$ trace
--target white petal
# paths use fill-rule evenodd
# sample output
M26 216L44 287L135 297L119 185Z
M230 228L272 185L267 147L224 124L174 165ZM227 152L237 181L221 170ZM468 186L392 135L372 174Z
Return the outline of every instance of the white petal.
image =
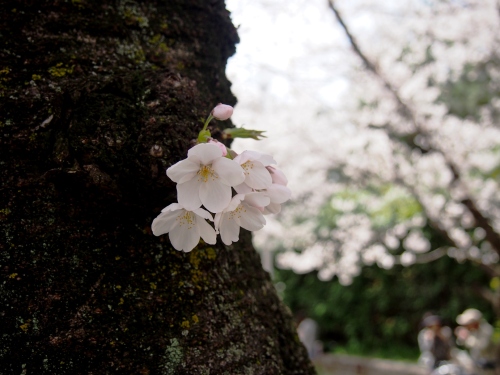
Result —
M199 216L203 218L208 220L213 221L213 217L212 216L209 212L202 208L198 208L198 209L193 210L194 213Z
M163 209L162 210L161 212L174 211L181 209L183 209L183 208L180 204L176 203L172 203Z
M244 183L237 185L233 187L237 193L242 194L247 194L253 192L253 189L246 184Z
M187 210L192 211L196 209L201 207L201 201L199 196L200 186L203 183L196 178L194 178L182 184L177 184L177 197L180 204Z
M194 223L191 225L185 224L176 226L169 234L169 238L173 246L176 250L182 250L188 252L192 250L199 242L200 237L198 231Z
M245 176L243 170L239 164L233 160L225 158L220 158L213 162L212 167L222 181L226 184L230 186L235 186L241 184L245 180Z
M206 165L211 164L214 160L222 157L222 151L214 144L203 143L195 146L188 151L188 157L196 156L200 160L202 164Z
M219 234L219 227L221 220L221 219L224 214L225 213L222 212L215 214L214 219L214 226L217 234L218 232Z
M267 195L271 198L271 202L280 204L285 202L290 199L291 195L291 191L288 187L278 184L272 184L271 186L266 189Z
M244 205L246 212L240 217L240 221L241 227L250 231L255 231L263 228L266 222L266 221L261 211L254 207L248 206L249 205Z
M263 213L264 215L273 214L278 214L281 210L281 205L276 203L270 203L269 205L265 207Z
M177 216L179 216L179 212L173 212L169 211L167 212L163 212L153 220L151 227L154 235L157 236L167 233L175 226Z
M218 179L214 180L209 180L206 182L202 183L200 187L199 194L201 201L205 208L211 212L215 213L223 211L227 207L231 200L231 187L222 183Z
M196 218L198 230L198 232L201 237L206 243L211 244L215 244L216 242L216 233L213 227L206 222L205 219L202 218L198 216Z
M191 179L196 175L200 168L199 164L187 159L184 159L173 165L167 169L167 176L175 182L179 183L183 183Z
M245 183L249 186L254 189L265 189L272 185L272 179L271 175L267 169L265 168L263 164L257 161L249 161L247 165L249 166L246 172Z
M220 229L219 229L222 241L226 245L231 245L232 242L237 242L239 239L240 226L234 219L230 218L231 215L227 213L221 215L220 225Z
M262 154L260 158L256 159L257 160L263 164L264 166L268 166L272 164L277 164L276 162L271 155L266 154Z
M231 200L231 201L228 206L224 209L224 212L227 212L234 211L240 204L245 198L245 194L236 194Z
M247 151L243 151L243 152L235 157L234 158L233 160L239 164L243 164L249 160L250 158L250 156Z
M265 207L269 205L271 201L270 198L264 193L256 192L254 193L250 193L245 195L245 203L249 204L249 205L257 208L260 207Z
M267 168L271 174L272 179L273 183L282 185L287 186L288 182L288 180L285 175L282 171L274 167L269 166L265 168Z
M240 154L236 157L233 159L236 161L240 164L242 164L248 161L249 160L258 161L262 163L263 165L267 166L271 164L276 164L276 161L270 155L261 153L257 151L247 150L245 150Z

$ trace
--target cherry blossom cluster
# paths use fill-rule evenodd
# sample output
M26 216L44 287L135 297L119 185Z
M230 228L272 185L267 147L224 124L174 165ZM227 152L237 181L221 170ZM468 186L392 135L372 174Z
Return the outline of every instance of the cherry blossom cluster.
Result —
M226 120L232 115L233 107L219 103L212 111L198 137L198 144L189 150L187 158L178 162L167 169L167 176L176 183L178 203L173 203L163 209L161 213L152 223L153 234L157 236L168 233L173 247L178 250L189 252L199 243L200 237L208 244L215 244L218 233L224 244L229 245L239 240L240 227L253 232L260 229L267 223L263 215L279 213L281 209L281 205L291 197L291 190L286 186L288 182L283 172L275 167L276 163L272 156L255 151L245 151L238 155L233 150L229 150L221 143L211 138L207 125L213 119ZM249 137L257 139L261 136L261 132L239 128L230 130L230 137ZM207 221L213 222L213 227Z

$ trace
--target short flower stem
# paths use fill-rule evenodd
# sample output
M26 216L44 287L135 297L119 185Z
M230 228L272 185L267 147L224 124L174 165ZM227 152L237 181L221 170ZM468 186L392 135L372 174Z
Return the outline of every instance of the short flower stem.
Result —
M206 143L209 137L211 137L211 134L209 130L207 130L208 125L213 118L214 120L214 117L210 114L205 121L203 128L199 133L197 141L197 143Z
M213 119L215 118L211 115L209 115L205 121L202 131L205 131L207 129L208 125L212 119Z

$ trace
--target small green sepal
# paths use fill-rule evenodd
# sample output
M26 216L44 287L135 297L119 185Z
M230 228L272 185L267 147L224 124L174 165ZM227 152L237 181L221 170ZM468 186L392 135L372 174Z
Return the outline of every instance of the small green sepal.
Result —
M222 136L224 139L235 138L251 138L257 140L259 140L267 137L263 135L264 131L255 130L242 128L228 128L230 129L226 129L222 132Z
M209 138L211 138L211 134L209 130L207 129L200 131L198 136L197 143L207 143Z

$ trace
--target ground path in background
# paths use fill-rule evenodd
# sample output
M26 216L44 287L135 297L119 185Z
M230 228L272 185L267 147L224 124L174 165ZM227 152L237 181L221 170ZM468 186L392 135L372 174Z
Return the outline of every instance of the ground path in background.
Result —
M427 373L424 369L416 364L412 363L397 361L360 357L334 354L325 354L314 360L319 375L426 375Z

